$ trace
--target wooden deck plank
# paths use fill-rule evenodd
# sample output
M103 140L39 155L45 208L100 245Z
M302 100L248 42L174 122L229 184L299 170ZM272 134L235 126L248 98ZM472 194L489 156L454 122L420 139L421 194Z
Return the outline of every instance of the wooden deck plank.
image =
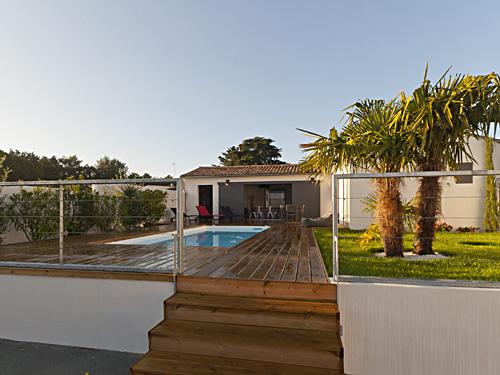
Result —
M286 247L286 242L282 240L280 241L276 241L274 245L271 249L266 255L265 257L255 269L249 278L252 279L262 280L266 278L266 276L279 255Z
M237 251L241 256L235 258L234 264L230 267L226 267L227 271L221 276L231 277L239 274L261 251L265 251L268 246L271 237L274 230L275 229L271 228L259 235L259 241L255 241L255 242L251 239L246 243L244 248L242 247L239 248L235 247ZM215 271L214 275L218 275L219 273Z
M307 235L306 230L308 228L300 227L300 237L299 254L298 265L297 276L296 280L300 282L311 282L311 274L309 254L309 244Z
M205 277L178 275L177 293L192 293L212 295L239 296L249 297L287 299L315 301L336 301L336 284L324 283L302 283L264 280L250 280L228 279Z
M282 276L290 254L291 248L292 243L296 235L296 227L290 228L284 228L285 237L285 241L284 248L277 257L274 262L267 274L265 278L267 280L280 280Z
M329 279L322 256L314 235L312 228L307 228L306 232L308 240L309 246L308 245L309 251L310 262L311 276L312 282L324 282Z
M255 246L264 241L266 237L259 234L254 237L247 240L231 248L229 252L225 256L218 259L211 264L209 264L194 275L205 277L205 276L216 277L220 277L230 268L253 251L254 247Z
M287 281L296 281L298 266L298 262L300 246L300 230L297 230L296 234L292 241L289 255L282 275L280 280Z
M238 274L238 278L246 279L250 277L261 264L264 260L269 254L272 250L280 241L275 239L274 237L270 235L265 243L261 247L259 251L255 253L251 257L247 257L247 261L240 270Z

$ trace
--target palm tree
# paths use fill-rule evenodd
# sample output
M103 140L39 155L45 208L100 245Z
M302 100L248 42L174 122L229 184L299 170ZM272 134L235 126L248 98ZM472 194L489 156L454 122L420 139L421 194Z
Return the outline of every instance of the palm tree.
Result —
M498 123L499 102L499 77L495 73L480 76L460 75L446 78L447 71L433 86L427 78L427 68L426 68L423 82L413 93L411 97L407 98L402 94L400 99L406 109L409 120L409 127L413 129L413 134L416 138L411 142L416 148L411 152L415 157L416 169L420 171L440 171L448 167L454 168L465 159L474 161L468 142L470 138L477 138L488 133L492 125L496 128ZM441 186L439 177L425 177L420 179L417 195L416 253L420 255L433 254L432 246L435 233L436 216L440 213Z
M300 145L308 154L301 165L304 170L316 175L326 175L339 170L351 169L355 171L360 169L375 172L394 172L410 169L413 164L413 158L408 157L412 138L407 126L406 110L395 100L388 103L381 100L365 100L356 103L347 109L346 120L343 130L339 134L335 129L331 129L330 134L326 137L303 130L302 131L316 138L314 142ZM400 191L401 183L399 179L391 178L375 179L377 199L377 207L376 214L384 245L385 254L389 257L403 257L404 212Z

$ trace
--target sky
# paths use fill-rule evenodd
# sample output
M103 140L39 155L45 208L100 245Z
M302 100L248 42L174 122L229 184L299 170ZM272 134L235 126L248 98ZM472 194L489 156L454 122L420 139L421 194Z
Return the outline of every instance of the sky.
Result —
M425 65L429 63L431 78L436 79L451 65L453 73L477 74L500 70L500 2L496 0L419 1L223 0L134 0L0 0L0 150L17 149L50 156L76 155L91 165L104 154L125 161L131 170L161 176L183 173L200 165L216 164L218 156L227 148L253 136L271 137L281 147L284 161L297 163L303 156L298 144L309 140L295 128L303 128L326 134L331 127L341 125L342 110L359 99L372 98L390 99L403 90L409 93L421 82Z

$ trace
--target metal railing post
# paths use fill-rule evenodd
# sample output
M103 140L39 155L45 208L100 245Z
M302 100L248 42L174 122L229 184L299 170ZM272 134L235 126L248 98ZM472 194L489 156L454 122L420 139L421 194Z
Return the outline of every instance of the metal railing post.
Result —
M177 226L176 230L177 234L177 248L178 272L181 273L183 272L183 260L184 238L184 209L183 198L184 194L183 189L183 182L180 177L177 181L176 187L177 205L176 209L177 213L177 218L176 222Z
M339 270L338 263L338 221L339 217L338 196L338 179L336 174L332 174L332 275L334 282L338 283Z
M178 290L177 289L177 284L178 264L177 254L178 242L178 238L177 234L173 234L173 242L172 240L173 246L173 250L172 248L173 254L173 273L174 291ZM168 246L167 249L168 251Z
M58 235L59 241L59 260L60 264L63 264L64 260L64 185L60 183L59 188L59 231Z

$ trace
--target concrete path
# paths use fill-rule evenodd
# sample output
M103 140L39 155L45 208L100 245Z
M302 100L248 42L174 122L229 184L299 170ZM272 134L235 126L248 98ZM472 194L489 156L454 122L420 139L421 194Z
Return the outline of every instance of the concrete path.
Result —
M129 374L129 367L141 358L140 354L91 349L54 345L22 342L0 339L0 374L5 375L123 375Z

